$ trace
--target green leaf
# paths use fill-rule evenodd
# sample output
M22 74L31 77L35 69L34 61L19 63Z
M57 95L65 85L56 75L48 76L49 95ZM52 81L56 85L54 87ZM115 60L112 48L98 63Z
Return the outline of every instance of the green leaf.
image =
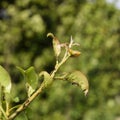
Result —
M35 67L31 67L29 68L25 71L26 77L25 75L27 83L29 83L32 87L32 88L36 89L36 88L38 84L38 76L34 68Z
M23 75L26 82L26 86L29 98L33 92L34 92L37 87L38 83L38 76L34 68L35 67L31 67L26 70L23 69L19 67L17 67Z
M89 84L87 79L85 75L79 71L75 71L73 72L68 74L65 79L70 82L74 85L77 85L81 87L81 88L84 92L85 96L86 96L89 90Z
M11 81L11 79L9 74L0 64L0 84L4 89L5 94L6 93L10 93L12 84Z
M40 72L39 76L40 78L43 77L43 81L42 84L44 87L45 88L51 85L51 84L53 80L49 73L45 72L47 71L43 71L41 72Z

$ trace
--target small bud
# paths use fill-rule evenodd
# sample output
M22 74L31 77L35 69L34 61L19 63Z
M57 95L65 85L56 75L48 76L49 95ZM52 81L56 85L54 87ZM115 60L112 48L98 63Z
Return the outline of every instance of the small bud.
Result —
M68 49L69 53L70 53L71 57L77 57L82 53L80 51L72 50L73 49Z

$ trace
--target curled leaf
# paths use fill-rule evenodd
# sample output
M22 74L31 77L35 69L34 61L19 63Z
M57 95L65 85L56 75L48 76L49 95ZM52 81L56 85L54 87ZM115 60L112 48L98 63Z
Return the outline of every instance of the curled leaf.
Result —
M73 72L68 74L65 78L66 80L70 82L74 85L80 86L85 95L86 96L89 90L89 84L87 79L85 75L79 71L75 71Z
M61 50L61 45L59 41L52 33L48 33L47 36L47 37L51 37L53 40L52 44L53 42L53 47L56 58L58 58L59 54L60 56Z
M39 76L40 78L43 77L43 80L42 85L45 87L43 88L47 88L50 84L51 86L51 84L53 80L49 73L45 72L47 71L43 71L41 72L40 72Z

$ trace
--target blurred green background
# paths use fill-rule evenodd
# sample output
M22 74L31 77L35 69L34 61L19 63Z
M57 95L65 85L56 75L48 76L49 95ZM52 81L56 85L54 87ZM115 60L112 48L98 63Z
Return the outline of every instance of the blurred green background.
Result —
M76 58L71 58L63 65L59 71L59 73L64 72L68 72L74 70L79 70L85 74L86 74L90 84L90 89L89 94L86 98L79 88L72 86L65 82L59 81L55 81L53 85L49 89L45 91L28 107L26 111L22 112L15 120L84 120L120 120L120 10L113 5L108 3L104 0L0 0L0 64L2 65L9 71L12 78L13 86L12 97L19 96L21 104L25 100L26 96L24 82L18 71L15 66L19 66L25 69L31 66L34 66L37 72L44 70L50 72L54 69L55 59L52 48L52 40L46 37L48 32L52 32L58 37L61 42L69 42L71 34L74 40L74 41L80 43L80 47L78 48L82 53L80 57Z

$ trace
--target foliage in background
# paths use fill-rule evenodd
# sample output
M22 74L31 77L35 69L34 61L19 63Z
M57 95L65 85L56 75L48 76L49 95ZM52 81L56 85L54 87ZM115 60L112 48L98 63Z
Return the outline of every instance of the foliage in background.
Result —
M61 68L60 71L71 71L74 67L74 69L81 70L86 74L87 74L90 82L90 92L87 99L83 99L80 94L82 94L77 89L69 86L68 84L59 82L59 85L56 81L50 90L43 93L40 97L36 99L36 104L31 104L25 113L20 117L16 120L22 120L26 115L30 119L35 119L52 120L52 119L59 120L63 119L67 120L80 120L78 119L87 120L102 120L100 119L108 120L112 120L120 117L119 107L120 109L120 73L120 61L119 63L120 55L119 53L120 49L120 11L113 6L106 3L105 0L97 1L99 0L75 0L77 1L69 0L52 0L51 2L47 0L42 1L40 0L19 0L7 1L1 0L0 7L1 7L0 14L0 63L5 66L8 70L12 69L11 74L14 78L13 77L14 81L12 81L16 90L17 91L13 91L13 96L24 91L25 90L19 91L24 83L21 79L18 79L19 74L18 71L14 70L14 66L17 65L27 69L30 65L34 65L37 71L44 70L51 71L55 62L53 58L53 53L51 47L51 40L46 38L46 34L50 31L56 34L58 38L62 38L61 42L69 41L68 36L73 36L74 41L80 43L80 48L82 51L80 58L76 58L76 65L73 59L71 59L66 63L65 67ZM21 100L23 102L25 94L24 93L19 95ZM13 75L16 73L16 76Z

